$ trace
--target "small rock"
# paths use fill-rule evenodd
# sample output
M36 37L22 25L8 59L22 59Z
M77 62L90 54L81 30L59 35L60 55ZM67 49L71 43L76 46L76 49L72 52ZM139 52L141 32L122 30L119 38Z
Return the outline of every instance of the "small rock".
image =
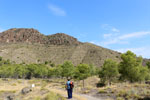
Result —
M2 78L3 81L10 81L6 78Z
M145 84L150 84L150 81L146 81Z
M22 94L26 94L32 91L31 87L26 87L24 88L23 88L21 92Z
M15 96L13 95L8 95L7 98L7 100L14 100Z

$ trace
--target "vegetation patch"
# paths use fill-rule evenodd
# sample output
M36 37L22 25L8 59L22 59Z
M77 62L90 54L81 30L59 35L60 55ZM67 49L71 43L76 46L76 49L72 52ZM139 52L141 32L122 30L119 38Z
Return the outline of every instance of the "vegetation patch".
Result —
M67 100L65 98L58 94L53 93L55 92L51 92L43 99L46 100Z

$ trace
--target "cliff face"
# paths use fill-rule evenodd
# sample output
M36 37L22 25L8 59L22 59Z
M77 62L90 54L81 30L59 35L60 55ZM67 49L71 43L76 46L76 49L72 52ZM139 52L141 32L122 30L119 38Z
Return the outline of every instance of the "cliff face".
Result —
M58 45L76 45L80 44L80 42L76 40L78 39L75 38L70 36L63 33L59 33L52 35L46 36L42 34L38 31L34 29L30 29L20 28L18 29L14 28L9 30L8 30L1 33L0 36L0 42L3 43L21 43L19 42L24 43L36 43L43 44Z
M70 36L63 33L55 33L57 34L47 36L47 42L45 43L49 44L60 45L64 44L62 45L78 45L82 43L80 42L75 38Z
M43 39L44 35L40 34L37 30L33 29L25 29L21 28L19 29L13 28L15 29L12 29L5 31L0 34L0 42L5 43L16 43L20 42L35 43L43 43Z

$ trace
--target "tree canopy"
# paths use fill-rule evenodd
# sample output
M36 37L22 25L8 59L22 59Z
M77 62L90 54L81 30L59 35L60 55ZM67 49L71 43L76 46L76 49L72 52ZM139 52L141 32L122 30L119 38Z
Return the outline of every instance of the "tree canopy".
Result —
M133 52L129 51L127 51L127 52L121 55L122 62L121 60L119 67L119 71L121 75L120 79L123 80L130 80L128 81L133 82L145 80L148 74L148 70L147 67L143 67L142 64L143 58L141 56L137 57Z
M104 83L112 84L110 83L118 77L118 75L119 75L117 62L114 61L110 59L109 59L105 60L105 61L99 73L99 77L101 78L101 82Z

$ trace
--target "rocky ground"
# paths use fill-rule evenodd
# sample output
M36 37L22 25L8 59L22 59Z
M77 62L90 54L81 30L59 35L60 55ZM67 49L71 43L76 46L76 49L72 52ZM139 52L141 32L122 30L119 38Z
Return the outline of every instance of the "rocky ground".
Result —
M65 84L66 80L64 79L34 79L30 80L16 79L0 79L0 100L66 100L67 98L67 93L65 89ZM136 83L114 83L110 86L101 87L97 87L97 83L99 82L99 78L95 77L91 77L85 80L85 86L83 89L82 82L83 81L74 81L75 86L73 92L73 99L71 100L150 100L150 86L149 84L141 83L142 84ZM31 87L34 83L35 87Z
M27 80L17 79L0 79L0 100L54 100L52 99L45 99L46 97L49 93L53 93L60 96L62 99L59 100L65 100L67 97L67 93L64 87L65 81L64 79L48 79L44 80L40 79ZM87 90L88 89L83 90L80 86L78 88L76 85L73 94L73 99L71 100L104 100L102 99L93 97L93 96L89 94ZM36 87L32 87L33 83L35 86ZM80 83L79 81L79 85L82 85ZM77 84L76 81L75 84ZM87 91L87 94L85 94L86 93ZM84 92L84 94L82 93Z

